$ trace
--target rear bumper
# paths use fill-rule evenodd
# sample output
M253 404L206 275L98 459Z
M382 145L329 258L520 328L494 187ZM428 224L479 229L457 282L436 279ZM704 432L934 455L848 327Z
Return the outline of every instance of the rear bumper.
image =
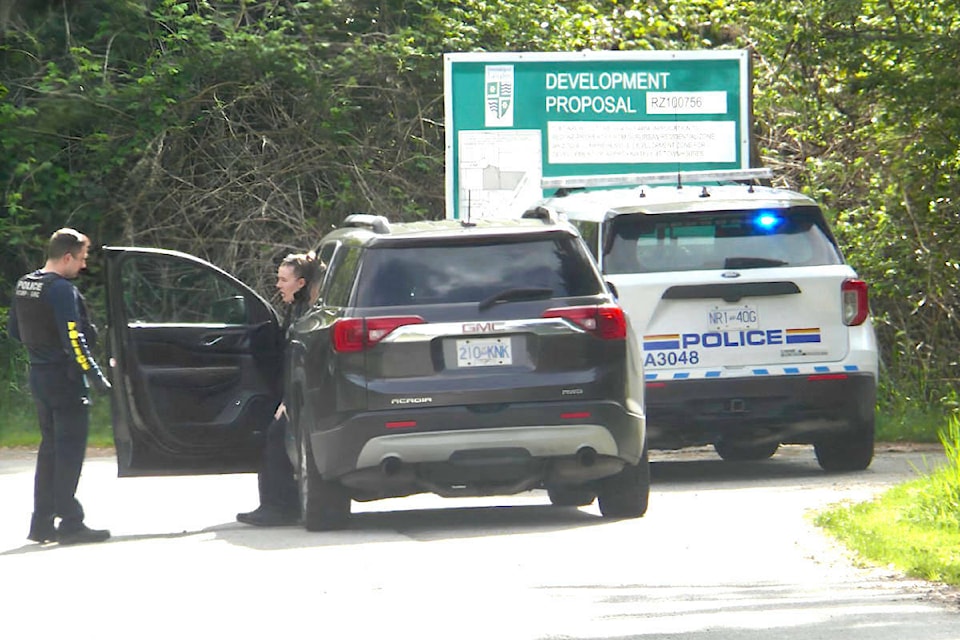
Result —
M719 438L742 439L776 439L781 443L811 444L824 437L864 428L872 428L876 401L876 381L871 373L804 375L686 380L647 383L646 390L648 442L651 449L666 449L715 443Z
M645 426L643 417L631 414L615 402L572 402L418 408L395 411L380 411L357 414L334 428L310 434L319 472L355 490L356 499L368 499L428 491L444 495L473 495L513 493L548 484L581 483L616 474L625 463L638 464L644 446Z

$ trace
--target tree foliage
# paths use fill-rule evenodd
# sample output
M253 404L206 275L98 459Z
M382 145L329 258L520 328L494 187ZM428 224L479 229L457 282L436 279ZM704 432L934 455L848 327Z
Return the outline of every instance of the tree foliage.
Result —
M738 0L640 1L352 0L0 0L0 236L0 307L5 306L14 279L40 262L45 236L62 225L77 226L102 243L164 246L200 255L269 291L277 258L292 248L305 248L352 211L372 211L405 218L442 217L444 149L442 54L446 51L748 48L753 52L755 132L762 163L775 169L778 183L807 192L823 203L832 217L848 258L869 282L883 350L885 400L955 402L958 365L958 170L960 166L960 80L954 67L960 56L960 13L955 0L884 2L873 0L786 0L780 4Z
M778 6L754 5L751 36L759 61L757 108L767 119L761 126L767 163L778 165L791 184L809 191L836 215L836 229L850 259L869 283L883 357L886 401L940 403L957 410L960 287L958 281L960 127L960 80L951 69L960 54L960 14L956 2L803 1ZM784 12L798 16L794 21L785 20Z

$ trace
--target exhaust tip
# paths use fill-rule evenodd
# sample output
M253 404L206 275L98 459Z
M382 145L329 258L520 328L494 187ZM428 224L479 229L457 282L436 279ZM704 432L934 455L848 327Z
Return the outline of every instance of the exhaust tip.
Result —
M383 459L380 464L381 472L386 476L391 476L396 474L402 466L402 462L398 457L390 456Z
M597 456L597 452L591 447L587 447L585 446L578 450L576 457L578 463L584 467L589 467L595 464Z

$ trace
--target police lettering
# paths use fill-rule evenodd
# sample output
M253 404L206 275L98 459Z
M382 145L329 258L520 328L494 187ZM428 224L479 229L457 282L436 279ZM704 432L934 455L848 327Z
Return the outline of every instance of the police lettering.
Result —
M24 279L19 281L17 284L16 296L23 298L39 298L44 282L39 280L28 280Z
M745 347L784 344L784 331L780 329L771 329L767 330L750 330L681 334L681 348L686 349L692 347L714 348L723 347Z

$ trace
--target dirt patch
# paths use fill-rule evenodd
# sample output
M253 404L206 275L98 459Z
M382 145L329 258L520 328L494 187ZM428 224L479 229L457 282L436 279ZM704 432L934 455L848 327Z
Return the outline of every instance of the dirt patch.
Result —
M875 444L875 452L928 452L943 453L944 449L941 443L923 443L901 442L879 442Z
M710 444L705 446L691 447L673 450L651 450L650 455L651 461L665 461L707 458L719 458ZM875 447L875 453L945 453L941 443L891 442L876 442ZM800 456L812 455L812 445L781 445L776 455L781 457Z

